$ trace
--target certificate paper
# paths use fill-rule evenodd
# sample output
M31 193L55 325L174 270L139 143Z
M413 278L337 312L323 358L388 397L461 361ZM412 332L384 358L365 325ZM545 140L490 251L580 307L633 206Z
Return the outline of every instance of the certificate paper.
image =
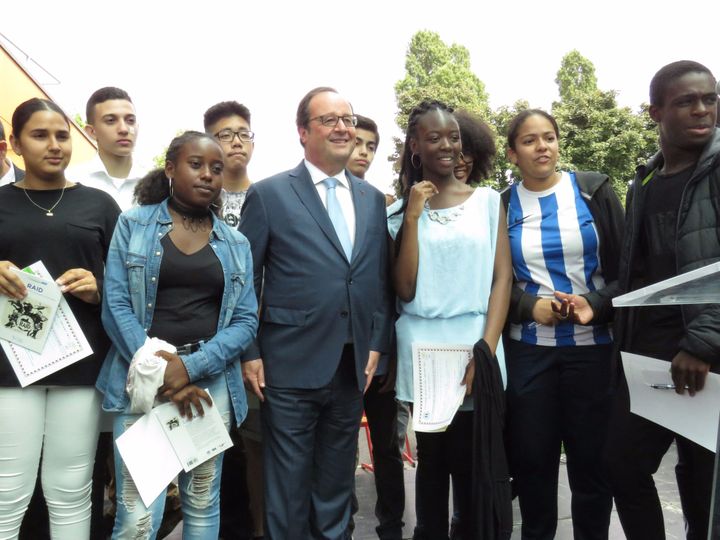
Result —
M1 338L0 343L22 387L26 386L62 369L88 356L93 352L65 298L61 296L50 331L42 351L38 353ZM41 261L37 262L25 269L35 275L45 279L53 279Z
M11 269L20 279L26 287L27 295L21 300L14 299L4 295L0 296L0 338L10 341L14 344L37 353L41 353L49 335L62 294L58 286L53 280L44 278L16 269Z
M183 470L188 472L197 466L232 446L228 432L216 407L203 405L205 416L194 415L192 420L181 416L175 403L166 403L156 407L150 412L144 415L116 440L117 447L145 505L149 507L156 498L164 492L170 482Z
M468 364L472 357L472 346L423 343L412 343L414 386L413 426L414 431L427 432L445 431L465 398L466 386L461 384Z

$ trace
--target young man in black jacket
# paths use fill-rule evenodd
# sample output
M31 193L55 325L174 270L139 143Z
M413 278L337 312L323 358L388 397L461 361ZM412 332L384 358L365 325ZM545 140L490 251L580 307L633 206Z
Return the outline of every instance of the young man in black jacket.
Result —
M664 66L654 77L650 86L650 116L658 124L660 152L646 165L639 167L626 204L626 229L619 270L619 286L622 292L631 291L720 260L720 130L716 129L717 107L716 79L706 67L695 62L681 61ZM616 399L607 456L615 503L627 539L665 539L662 511L652 476L672 442L676 442L679 457L676 473L688 539L707 539L714 460L712 452L652 422L630 413L627 383L621 375ZM648 307L617 310L615 338L620 350L667 360L678 393L688 392L692 397L703 389L705 379L711 367L720 367L720 306L716 304Z

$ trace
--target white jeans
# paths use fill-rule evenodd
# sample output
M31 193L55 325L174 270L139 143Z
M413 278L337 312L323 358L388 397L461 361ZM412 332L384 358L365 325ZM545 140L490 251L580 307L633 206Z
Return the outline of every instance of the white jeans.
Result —
M0 388L0 540L12 540L16 539L35 486L41 452L43 456L41 474L43 491L48 507L52 540L87 540L90 534L91 496L91 480L97 443L101 408L101 395L92 387L54 387L33 386L26 388Z

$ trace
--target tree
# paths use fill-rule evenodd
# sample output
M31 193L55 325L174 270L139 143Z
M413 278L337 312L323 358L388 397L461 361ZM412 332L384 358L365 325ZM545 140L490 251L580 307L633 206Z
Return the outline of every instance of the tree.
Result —
M395 84L395 90L398 109L396 120L401 129L406 130L408 116L413 107L424 99L434 99L439 100L455 108L461 108L487 119L491 115L484 83L472 71L470 65L470 53L464 46L455 44L447 46L436 33L428 31L419 31L412 37L406 56L406 76Z
M497 150L494 178L487 184L495 189L499 190L507 185L510 173L513 169L513 165L509 161L506 154L507 142L507 136L510 122L518 113L529 108L529 103L525 100L518 100L511 106L500 106L494 113L492 117L492 124L497 134L496 144Z
M453 44L449 46L445 44L437 33L425 30L415 33L411 39L406 55L406 76L395 84L395 91L397 104L396 123L404 132L407 128L408 116L413 107L425 99L433 99L441 101L456 109L463 109L476 114L485 119L489 119L491 113L484 83L471 71L469 51L462 45ZM399 173L399 159L402 153L403 141L394 137L395 151L388 159L394 163L394 170Z
M598 90L594 66L591 61L584 57L576 50L572 50L564 56L555 81L558 86L561 99L566 100L570 99L577 94L587 94Z
M646 160L655 152L657 136L648 116L646 107L635 113L627 107L617 107L616 92L598 90L593 63L574 50L564 56L556 79L561 97L560 101L553 103L552 112L560 127L561 135L561 168L566 169L599 171L609 175L622 202L627 191L628 183L634 176L635 167Z

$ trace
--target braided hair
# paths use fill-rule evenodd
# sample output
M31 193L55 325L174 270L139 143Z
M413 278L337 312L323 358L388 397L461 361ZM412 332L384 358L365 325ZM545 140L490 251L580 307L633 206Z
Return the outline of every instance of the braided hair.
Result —
M170 189L170 183L164 168L157 168L150 172L137 183L134 190L134 200L140 205L157 204L171 196ZM165 157L165 161L177 165L180 153L185 144L200 139L207 139L212 141L216 144L218 143L211 135L196 131L186 131L173 139L168 147ZM210 206L217 216L219 208L214 204Z
M434 100L424 100L412 109L408 118L408 126L406 132L406 137L401 158L401 166L399 176L402 188L402 196L403 202L401 208L392 215L404 213L407 207L411 188L417 183L421 181L424 176L422 162L417 168L412 164L413 154L410 147L410 140L417 137L417 125L419 121L424 115L433 110L442 111L452 115L453 108L440 101Z
M410 146L410 140L417 137L417 125L419 121L424 115L433 110L442 111L452 115L453 108L440 101L434 100L424 100L412 109L408 118L408 126L406 132L406 137L401 158L401 165L399 178L402 188L402 206L395 212L391 215L403 214L408 206L410 191L415 184L423 180L424 175L423 171L422 162L418 168L413 163L413 154ZM402 224L395 238L395 255L399 254L400 246L402 241L403 227Z

